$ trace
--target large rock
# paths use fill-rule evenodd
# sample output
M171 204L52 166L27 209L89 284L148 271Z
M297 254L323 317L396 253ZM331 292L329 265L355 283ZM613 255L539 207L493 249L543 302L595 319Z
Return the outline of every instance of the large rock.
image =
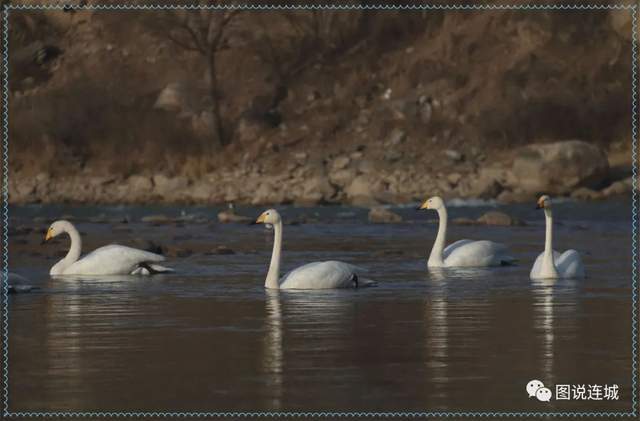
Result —
M296 201L298 204L311 205L329 201L336 193L335 188L330 183L327 177L323 175L316 175L305 181L302 193Z
M609 168L606 154L595 145L575 140L544 144L534 144L521 148L516 154L512 169L514 186L522 191L532 193L563 194L569 193L580 187L588 187L594 189L601 187L607 176Z
M334 170L330 171L329 176L330 182L338 186L343 187L349 185L356 176L356 170L351 168L346 168L348 169L344 169Z
M143 176L139 175L132 175L127 179L126 184L128 184L133 194L138 194L149 192L153 189L153 184L152 180L148 177Z
M265 178L259 186L251 196L250 201L251 205L258 205L279 204L285 201L285 192L282 183L278 183L269 178Z
M154 189L154 193L160 196L169 197L177 197L183 195L189 184L189 181L187 177L181 176L170 178L162 174L158 174L153 177Z
M571 195L572 198L578 200L594 200L601 199L603 196L601 192L593 190L587 187L580 187L572 192Z
M496 179L495 175L487 172L479 172L481 173L469 175L461 179L457 187L457 191L460 196L466 198L472 198L491 199L497 197L503 189L501 183Z
M374 196L372 187L368 177L361 175L354 178L347 186L344 191L350 203L359 206L378 203Z
M601 192L604 197L608 197L612 196L629 194L633 191L633 187L632 176L624 180L620 180L613 183Z

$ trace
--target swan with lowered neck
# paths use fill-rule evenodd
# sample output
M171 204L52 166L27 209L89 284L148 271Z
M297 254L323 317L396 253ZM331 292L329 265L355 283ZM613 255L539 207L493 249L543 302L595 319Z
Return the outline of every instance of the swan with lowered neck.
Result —
M169 272L174 270L156 264L165 260L164 256L149 252L120 245L110 245L98 248L80 259L82 242L79 232L69 221L60 220L52 223L46 233L44 242L64 233L68 234L71 240L71 246L66 256L51 268L50 275L116 275L145 274Z
M431 268L444 267L477 267L500 266L508 265L514 263L515 259L509 255L506 247L502 244L484 240L478 241L469 240L465 239L454 242L445 248L448 219L447 209L444 202L441 198L436 196L428 199L418 208L419 210L432 209L437 211L439 218L439 224L437 236L428 259L427 265Z
M280 271L282 244L282 221L278 212L272 208L261 214L254 223L272 224L274 231L274 242L271 260L264 287L271 289L329 289L358 287L375 285L374 281L366 280L359 277L359 273L363 269L340 261L333 261L315 262L304 265L293 270L280 279Z
M530 279L547 279L570 278L581 278L585 276L584 266L580 255L576 250L570 249L561 254L553 249L553 221L551 200L549 196L544 195L539 198L536 209L543 209L545 214L546 227L545 242L545 249L537 258L530 273Z

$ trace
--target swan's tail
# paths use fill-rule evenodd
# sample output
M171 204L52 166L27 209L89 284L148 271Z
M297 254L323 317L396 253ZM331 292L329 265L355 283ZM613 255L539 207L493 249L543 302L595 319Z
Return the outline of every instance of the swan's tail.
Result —
M359 287L373 287L378 286L378 282L373 280L368 279L360 278L358 282L359 283Z
M516 265L518 261L517 259L511 256L507 255L501 257L501 261L500 262L501 266L509 266Z
M355 288L368 287L370 287L377 286L377 282L369 279L366 279L358 277L358 275L354 273L352 276L352 281L354 285Z
M174 272L174 269L166 267L153 263L142 262L138 266L131 274L134 275L150 275L164 273L170 273Z

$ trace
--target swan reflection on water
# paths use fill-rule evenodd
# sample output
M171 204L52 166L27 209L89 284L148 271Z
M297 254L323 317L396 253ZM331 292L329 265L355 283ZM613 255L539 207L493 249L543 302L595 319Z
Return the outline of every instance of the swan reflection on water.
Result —
M483 267L443 267L441 268L428 268L428 274L430 279L437 282L460 280L471 280L486 279L495 273L495 269Z
M270 407L274 410L279 410L282 406L283 382L283 337L282 314L280 299L280 293L276 290L267 290L265 303L266 309L266 329L264 339L263 370L267 378L268 386L270 393Z
M555 382L554 373L554 362L555 358L554 347L554 326L558 311L569 312L573 312L575 305L575 301L572 301L573 305L565 306L558 306L557 296L561 291L570 295L575 291L576 279L537 279L531 280L533 301L532 302L534 318L534 328L542 332L542 370L546 380L552 383Z

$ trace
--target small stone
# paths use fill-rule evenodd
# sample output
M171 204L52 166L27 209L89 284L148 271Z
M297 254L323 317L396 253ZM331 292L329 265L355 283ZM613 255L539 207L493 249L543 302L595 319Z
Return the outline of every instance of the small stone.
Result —
M459 162L463 160L463 154L458 151L450 149L446 149L443 153L451 160L455 162Z
M384 154L384 158L386 161L391 163L399 161L402 157L404 155L400 152L392 149L393 150L389 150Z
M401 130L396 128L397 129L393 129L388 138L388 143L394 146L398 145L403 142L406 138L406 136L405 132Z
M332 161L332 166L333 170L340 170L346 168L349 164L351 160L348 156L339 156Z
M307 159L308 155L306 152L299 152L294 154L294 158L299 161L304 161Z

